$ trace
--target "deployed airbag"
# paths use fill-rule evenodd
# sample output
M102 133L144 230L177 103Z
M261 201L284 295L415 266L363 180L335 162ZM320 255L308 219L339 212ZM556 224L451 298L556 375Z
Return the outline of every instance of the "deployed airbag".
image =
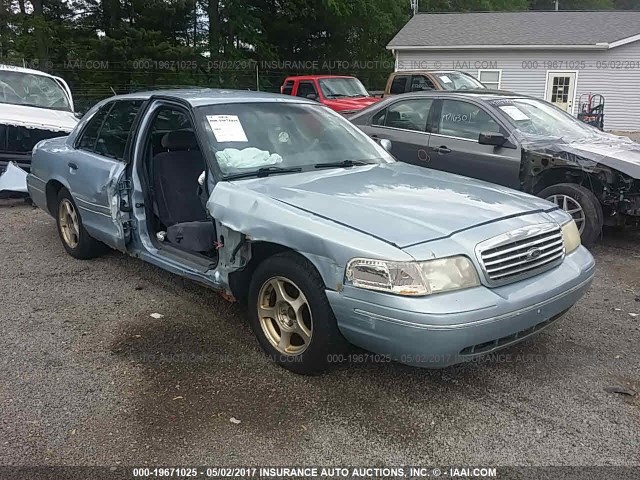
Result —
M216 158L221 168L225 173L234 169L253 168L277 164L283 162L283 158L278 154L272 154L267 151L252 147L240 150L232 148L227 148L221 151L216 152Z

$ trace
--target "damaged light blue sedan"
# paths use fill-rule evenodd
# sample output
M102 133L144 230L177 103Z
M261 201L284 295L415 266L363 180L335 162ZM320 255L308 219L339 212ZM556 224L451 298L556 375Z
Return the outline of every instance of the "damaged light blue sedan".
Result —
M389 144L379 145L338 114L307 99L251 92L208 90L171 90L111 97L92 108L69 136L42 141L36 146L27 183L33 202L55 217L64 249L75 258L88 260L111 247L218 290L225 298L247 303L250 323L263 349L279 364L298 373L313 374L349 357L349 342L375 353L374 357L420 366L442 367L490 353L534 335L560 317L582 297L592 280L595 266L570 215L544 200L500 186L394 161L387 151Z

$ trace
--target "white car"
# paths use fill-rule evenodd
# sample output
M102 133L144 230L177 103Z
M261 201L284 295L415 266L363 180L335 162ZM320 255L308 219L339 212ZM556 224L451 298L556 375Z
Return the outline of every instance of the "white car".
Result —
M11 161L26 170L30 169L32 148L41 140L68 135L79 121L74 114L74 106L70 89L63 79L40 71L7 65L0 65L0 137L0 174Z

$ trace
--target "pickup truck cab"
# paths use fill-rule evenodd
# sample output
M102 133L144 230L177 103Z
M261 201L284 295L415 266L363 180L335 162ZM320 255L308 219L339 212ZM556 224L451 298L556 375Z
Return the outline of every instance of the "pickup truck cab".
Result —
M402 71L391 73L388 79L383 96L393 95L412 92L435 90L467 90L486 89L485 85L472 76L464 72L444 70L440 71Z
M349 76L314 75L309 76L296 76L286 78L281 88L281 94L290 95L315 100L344 115L352 114L380 100L371 95L357 78Z

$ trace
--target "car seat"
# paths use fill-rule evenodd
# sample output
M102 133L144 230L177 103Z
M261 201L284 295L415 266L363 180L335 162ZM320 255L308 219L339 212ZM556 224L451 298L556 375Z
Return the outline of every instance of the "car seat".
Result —
M159 153L153 158L152 173L153 178L155 211L161 223L167 228L166 239L173 244L187 250L198 252L207 252L213 249L216 239L216 234L213 222L209 217L198 195L198 178L206 167L194 133L189 130L179 130L166 133L162 138L161 145L166 151Z

